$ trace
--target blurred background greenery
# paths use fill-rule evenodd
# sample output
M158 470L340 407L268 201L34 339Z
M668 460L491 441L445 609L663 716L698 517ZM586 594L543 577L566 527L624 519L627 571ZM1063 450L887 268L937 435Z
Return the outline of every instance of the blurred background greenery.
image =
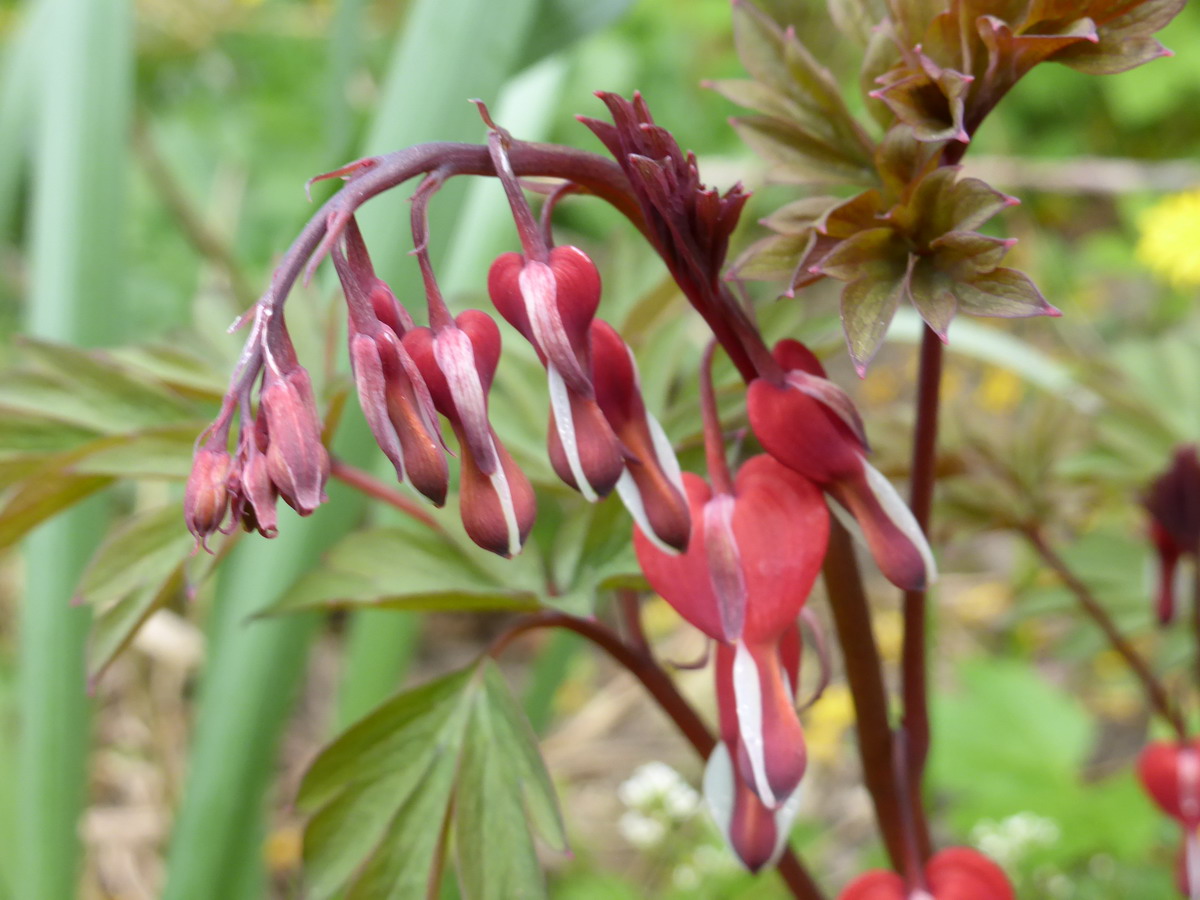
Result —
M1066 315L1056 322L955 323L948 362L945 442L935 536L946 575L939 591L934 806L940 840L976 843L1010 868L1024 898L1170 897L1172 830L1136 789L1128 768L1148 729L1137 687L1058 583L998 524L1033 513L1062 542L1067 557L1166 676L1182 683L1193 648L1183 635L1152 630L1139 492L1178 442L1200 438L1200 255L1200 8L1191 4L1161 37L1176 55L1119 77L1090 78L1054 65L1038 67L991 116L968 155L967 168L1024 200L999 226L1020 240L1012 256ZM190 364L184 423L210 414L238 344L222 330L265 286L273 264L310 212L304 181L355 157L429 139L482 139L468 96L482 96L516 136L599 148L573 116L600 112L593 90L643 91L658 119L700 156L702 174L722 188L741 178L758 192L738 240L795 189L760 184L762 170L725 122L736 111L699 82L738 74L726 0L4 0L0 11L0 362L18 374L0 386L0 408L24 409L50 396L32 337L86 347L157 343L158 351L114 357L179 385ZM286 514L278 541L244 540L195 602L181 598L180 582L134 609L133 620L160 606L124 654L87 688L88 608L69 607L77 579L114 517L151 511L178 497L191 437L156 450L79 475L61 455L76 445L33 428L31 417L0 428L4 560L0 566L0 898L252 898L300 895L300 821L291 804L299 774L321 744L404 682L421 681L472 656L503 617L373 611L250 621L337 539L364 520L390 521L345 493L304 523ZM771 874L755 881L735 870L687 789L702 768L629 679L561 636L516 651L510 665L560 791L574 857L546 857L555 898L784 896ZM697 463L693 367L703 338L656 261L614 213L584 200L563 204L562 231L593 253L607 282L603 316L621 324L634 349L677 344L680 353L641 353L648 402ZM830 887L882 858L858 777L849 700L837 683L806 716L813 760L794 844ZM487 261L515 243L497 185L458 185L438 197L433 225L437 263L457 305L483 305ZM905 321L857 391L884 471L904 477L916 322ZM539 482L549 480L540 448L545 406L530 358L509 341L496 400L515 453ZM761 315L772 334L795 333L836 354L833 376L849 387L832 292L820 285L801 300L775 304L765 291ZM375 200L363 224L380 269L402 299L416 295L415 267L406 255L404 192ZM648 604L647 627L668 660L692 657L701 646L660 602ZM840 53L818 0L772 0L813 47ZM322 359L321 325L336 320L333 288L320 279L292 302L310 310L309 361ZM899 654L897 598L876 581L877 631L890 662ZM337 445L346 458L377 467L352 400ZM123 429L97 409L55 412L59 425L113 435ZM100 603L109 643L123 643L131 623ZM706 679L680 673L688 694L710 709ZM64 489L29 491L43 459L58 460L39 477ZM324 380L336 387L340 362L327 353ZM73 499L93 498L40 525Z

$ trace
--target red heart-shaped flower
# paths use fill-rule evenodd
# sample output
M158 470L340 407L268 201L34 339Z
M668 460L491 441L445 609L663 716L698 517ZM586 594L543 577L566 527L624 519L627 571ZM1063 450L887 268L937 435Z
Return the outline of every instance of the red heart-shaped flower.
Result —
M1146 746L1138 760L1138 774L1146 790L1163 811L1187 828L1200 828L1200 738L1193 738L1186 742L1166 741L1154 742Z

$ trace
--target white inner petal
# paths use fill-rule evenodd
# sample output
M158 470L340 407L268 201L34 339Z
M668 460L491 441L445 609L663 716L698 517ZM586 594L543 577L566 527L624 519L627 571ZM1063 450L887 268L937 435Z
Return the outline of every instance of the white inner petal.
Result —
M616 484L616 490L626 508L645 536L661 551L671 556L678 556L680 551L664 542L657 536L648 519L638 486L627 468L622 473Z
M489 474L489 478L496 493L503 513L508 537L508 551L510 556L514 556L520 552L521 548L520 532L511 491L503 465L498 464L495 471ZM493 443L493 454L496 453Z
M547 368L549 394L557 433L571 472L580 493L590 502L596 502L599 498L586 476L583 467L575 431L569 395L561 375L553 363L548 361Z
M758 670L752 655L744 643L739 642L736 647L733 669L733 684L738 724L739 740L745 748L750 761L758 796L766 806L774 808L777 802L768 781L765 769L765 749L763 735L763 712L761 687Z
M703 794L713 820L729 845L733 846L730 837L734 803L734 773L732 761L725 743L719 740L711 753L704 771L702 785Z
M467 334L456 327L446 329L435 336L433 343L435 361L445 377L462 427L481 471L490 476L498 469L499 461L488 428L486 400L476 364L473 345Z
M925 585L932 585L938 578L936 563L924 534L909 508L886 477L863 458L863 464L868 484L884 511L892 522L914 545L921 557L925 567L926 576Z

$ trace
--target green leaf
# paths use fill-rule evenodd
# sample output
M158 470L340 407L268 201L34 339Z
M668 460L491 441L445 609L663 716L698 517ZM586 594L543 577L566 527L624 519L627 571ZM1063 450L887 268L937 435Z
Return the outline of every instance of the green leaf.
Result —
M906 295L923 319L938 336L945 340L948 328L957 310L957 301L951 290L952 282L948 275L938 270L924 260L919 260L911 269L905 282Z
M133 515L116 524L97 549L82 576L77 591L77 600L91 604L99 611L103 611L137 588L149 584L161 584L190 554L195 543L184 524L182 509L177 503Z
M824 140L815 137L794 122L771 116L747 116L731 118L731 123L751 149L773 166L771 173L774 178L791 183L816 184L860 183L871 180L871 174L863 165L847 157Z
M9 548L38 525L109 485L113 479L102 476L77 476L64 473L56 460L32 472L0 508L0 550Z
M297 802L301 809L315 812L305 832L305 856L311 896L324 899L349 883L347 898L405 898L424 895L445 830L453 822L457 836L458 868L465 898L543 897L545 893L529 829L530 824L557 848L566 844L553 789L528 725L491 660L396 696L344 733L318 756L303 780Z
M82 576L75 599L93 606L94 614L88 649L88 680L94 683L134 636L139 628L154 611L182 592L185 580L185 566L192 553L195 541L184 527L181 506L172 505L135 514L118 523L97 549Z
M87 351L61 344L23 338L20 344L24 365L17 373L0 383L0 405L36 412L57 420L96 428L107 433L121 432L140 427L152 427L198 417L194 404L143 375L130 372L102 351Z
M842 322L849 352L858 372L862 374L882 343L892 319L905 292L905 271L901 267L879 266L866 275L846 285L842 292L840 305Z
M468 732L455 805L455 832L458 849L458 870L464 896L477 900L507 900L521 897L544 896L542 876L529 830L513 827L526 816L559 851L567 849L565 835L553 789L531 731L493 663L484 668L484 702L477 707Z
M1020 271L999 266L992 271L978 275L966 281L955 282L952 289L959 302L962 311L971 315L1012 318L1057 314L1030 279Z
M1152 35L1164 27L1184 8L1185 0L1147 0L1141 3L1127 4L1130 12L1102 24L1098 31L1099 39L1096 43L1080 42L1062 50L1051 58L1076 70L1089 74L1112 74L1119 73L1166 55L1166 50ZM1106 4L1112 9L1121 9L1121 4Z
M480 566L464 548L437 530L413 520L391 527L367 529L350 534L331 550L322 565L303 576L279 602L264 612L272 614L327 607L370 607L429 611L493 609L536 610L539 606L537 593L505 582Z

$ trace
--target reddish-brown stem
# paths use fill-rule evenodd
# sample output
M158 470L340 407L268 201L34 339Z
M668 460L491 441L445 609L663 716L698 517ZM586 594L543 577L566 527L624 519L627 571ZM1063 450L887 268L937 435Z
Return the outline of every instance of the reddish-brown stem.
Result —
M439 169L427 175L411 199L411 225L414 247L425 290L430 326L437 332L454 327L454 320L440 292L433 269L429 251L428 204L430 199L442 186L445 176Z
M366 472L333 457L331 461L330 474L347 485L374 499L384 502L432 529L441 531L441 525L425 510L412 500L393 487L383 482Z
M699 716L678 691L668 673L658 665L648 652L636 649L623 641L617 633L601 623L556 612L548 611L531 615L520 620L497 638L488 650L489 656L498 657L515 639L528 632L544 628L565 628L578 634L602 649L638 680L702 758L707 760L717 741ZM794 897L804 900L824 900L824 895L791 849L786 847L777 868Z
M714 340L709 342L704 352L699 372L701 406L706 459L708 474L715 493L731 495L735 492L726 457L726 451L717 408L712 377L712 365L716 344Z
M1198 688L1200 688L1200 560L1193 567L1192 615L1194 642L1194 662Z
M904 822L893 762L893 738L879 652L874 637L869 609L851 539L847 531L834 518L831 522L829 541L823 572L839 642L842 648L847 679L854 705L859 749L864 781L873 802L881 834L893 868L903 872L905 852Z
M617 588L616 597L625 634L625 640L630 646L644 654L650 655L650 645L644 631L641 615L641 600L637 591L631 588Z
M1180 741L1185 740L1187 735L1186 725L1181 714L1171 702L1167 691L1146 662L1120 631L1116 624L1088 587L1073 571L1049 543L1037 524L1028 524L1019 530L1045 564L1054 571L1074 596L1083 610L1101 629L1111 646L1123 659L1140 682L1151 707L1175 732Z
M922 864L928 859L932 849L922 792L922 780L930 744L927 673L927 591L905 591L903 603L902 692L904 730L908 736L905 756L908 782L906 792L911 808L911 819ZM928 535L936 473L936 453L940 391L943 357L943 343L933 330L926 326L921 344L911 470L910 505L915 519L923 531Z

